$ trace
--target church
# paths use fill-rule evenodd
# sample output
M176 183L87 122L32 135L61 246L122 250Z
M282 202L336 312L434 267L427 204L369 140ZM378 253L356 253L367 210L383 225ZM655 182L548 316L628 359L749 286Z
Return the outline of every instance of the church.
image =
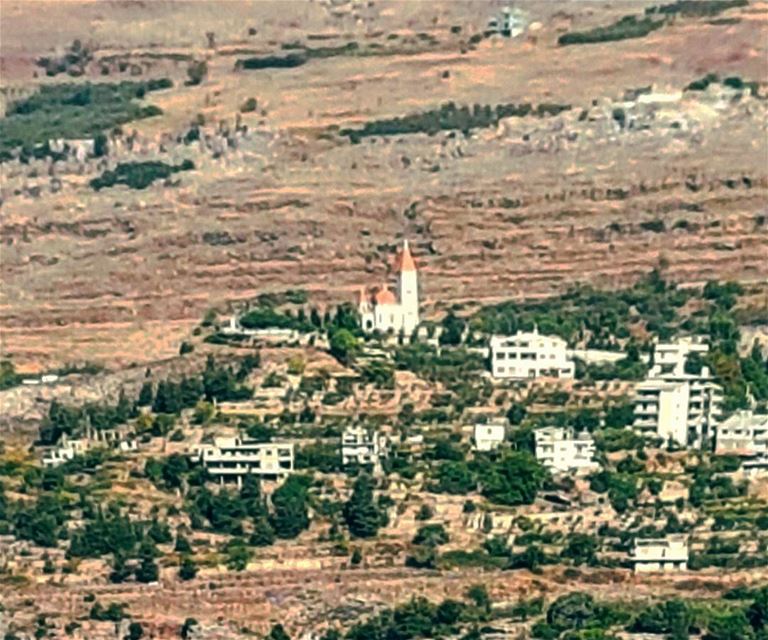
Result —
M395 261L394 269L397 279L396 288L394 292L389 289L387 283L369 290L360 288L359 310L363 330L368 331L375 331L398 334L402 331L408 337L419 325L419 305L417 269L407 241L404 240L402 248L398 251Z

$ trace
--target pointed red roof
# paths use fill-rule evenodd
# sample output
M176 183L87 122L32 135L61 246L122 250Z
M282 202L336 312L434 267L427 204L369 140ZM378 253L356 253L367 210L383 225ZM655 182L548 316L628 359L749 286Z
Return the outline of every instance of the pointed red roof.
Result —
M395 272L416 271L416 265L409 248L408 241L404 240L402 249L398 253L395 262Z

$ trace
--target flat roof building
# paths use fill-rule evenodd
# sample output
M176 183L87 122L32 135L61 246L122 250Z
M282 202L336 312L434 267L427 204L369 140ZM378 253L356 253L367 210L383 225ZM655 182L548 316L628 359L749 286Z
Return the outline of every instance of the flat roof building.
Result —
M733 454L747 456L768 455L768 414L755 414L751 411L745 410L736 413L718 425L716 437L716 454Z
M518 331L514 336L492 336L490 340L491 364L493 378L527 379L541 377L574 378L575 368L573 361L568 358L566 341L558 336L544 336L535 331L527 332Z
M689 556L688 541L686 535L674 534L663 538L643 539L635 539L634 545L630 555L635 573L686 571Z
M474 450L484 452L495 450L505 441L509 426L509 421L503 418L496 418L484 423L478 423L474 425L473 432Z
M534 432L536 457L539 462L555 473L577 472L586 472L597 469L600 465L594 460L595 446L592 436L587 432L575 433L573 429L557 427L545 427Z
M213 444L204 444L196 446L191 455L205 466L209 474L223 483L227 480L234 479L241 487L243 476L251 474L267 479L281 479L291 474L294 469L294 443L265 443L234 437L216 437Z

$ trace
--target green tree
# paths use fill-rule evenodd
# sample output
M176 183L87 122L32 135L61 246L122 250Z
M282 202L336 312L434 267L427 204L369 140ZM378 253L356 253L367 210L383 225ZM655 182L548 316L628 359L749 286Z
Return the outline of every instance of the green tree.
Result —
M266 516L261 516L254 519L253 530L249 539L249 544L253 546L269 546L273 544L275 539L275 533Z
M282 625L278 623L274 625L271 629L269 633L265 638L265 640L291 640L289 635L287 634Z
M198 569L196 564L192 558L189 555L185 555L182 559L179 569L179 576L181 580L186 581L194 579L197 574Z
M439 343L442 345L457 345L461 344L464 331L467 323L462 319L456 316L451 310L449 312L442 321L442 331L439 337Z
M294 538L309 526L308 509L307 505L308 495L309 479L304 476L292 475L277 489L272 494L273 513L271 517L271 523L277 537L285 539Z
M466 597L473 602L476 607L486 614L490 612L491 608L491 599L485 586L481 584L476 584L469 587L466 592Z
M509 452L500 461L490 466L482 483L482 494L494 503L514 506L524 504L532 504L547 475L544 469L531 454L524 452Z
M141 387L137 402L138 406L149 406L153 404L154 398L154 392L152 383L149 381L145 381Z
M653 605L643 610L636 618L631 628L633 632L663 634L668 634L675 640L681 640L688 638L689 630L693 622L693 616L691 610L683 600L674 599L659 604Z
M446 543L449 541L449 537L442 524L428 524L419 528L413 540L414 544L432 547L436 547Z
M386 517L374 502L374 481L368 474L361 474L355 481L350 499L345 503L343 513L351 534L356 537L363 538L369 538L375 536L379 528L385 524Z
M596 553L598 549L598 541L595 537L588 534L580 533L572 533L569 536L564 547L561 552L561 557L571 559L576 567L582 564L593 565L596 561Z
M127 640L140 640L144 635L142 626L139 622L133 621L129 624L128 633L125 638Z
M595 605L593 597L589 594L580 592L573 592L556 599L548 608L546 618L548 624L562 631L570 629L581 629L595 616Z
M448 461L440 464L437 470L437 483L435 487L435 491L459 495L464 495L473 491L477 488L477 481L475 477L467 463L463 461L458 462Z
M358 349L358 345L357 340L353 334L347 329L338 329L330 335L330 353L340 362L345 365L350 365Z

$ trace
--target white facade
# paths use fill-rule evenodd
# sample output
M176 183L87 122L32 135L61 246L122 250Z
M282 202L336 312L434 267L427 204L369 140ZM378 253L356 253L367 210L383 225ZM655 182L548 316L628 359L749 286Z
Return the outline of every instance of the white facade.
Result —
M478 423L474 425L473 430L474 450L484 452L496 450L505 440L509 425L509 423L506 419L500 420L496 419L486 423Z
M396 258L395 269L397 276L396 292L390 291L386 283L371 293L361 289L358 308L361 316L362 328L366 331L374 331L398 333L402 332L409 337L419 325L419 298L417 269L406 239Z
M654 365L648 374L647 379L636 386L634 429L644 435L660 437L666 442L673 442L682 446L703 446L713 438L721 411L722 388L714 382L707 367L703 367L699 374L689 374L684 371L689 353L705 354L708 349L706 345L689 340L682 340L677 344L657 344L654 354Z
M559 337L540 335L536 329L532 332L519 331L513 336L493 336L490 341L492 372L494 378L526 379L544 376L560 378L573 378L575 370L573 361L568 358L566 341Z
M755 414L751 411L739 411L723 422L717 427L716 444L716 453L721 454L734 454L748 456L758 455L763 456L768 455L768 414Z
M239 487L242 483L243 476L251 474L270 479L284 478L294 471L294 445L290 443L263 443L247 440L237 437L216 437L213 444L197 445L191 456L203 464L211 475L222 483L227 479L235 479Z
M49 450L42 458L43 465L47 467L54 467L71 460L77 455L81 455L87 451L89 447L89 441L86 439L70 439L64 433L58 446Z
M342 462L344 466L352 465L373 466L375 470L380 469L381 459L388 455L388 440L386 436L374 430L368 429L362 426L349 426L343 430L341 444Z
M688 541L685 535L669 535L663 538L649 539L636 539L630 557L636 573L681 571L686 571L689 556Z
M537 460L555 473L576 472L587 472L599 468L598 463L594 461L595 445L592 436L587 432L576 433L571 429L556 427L546 427L534 431L536 456Z

